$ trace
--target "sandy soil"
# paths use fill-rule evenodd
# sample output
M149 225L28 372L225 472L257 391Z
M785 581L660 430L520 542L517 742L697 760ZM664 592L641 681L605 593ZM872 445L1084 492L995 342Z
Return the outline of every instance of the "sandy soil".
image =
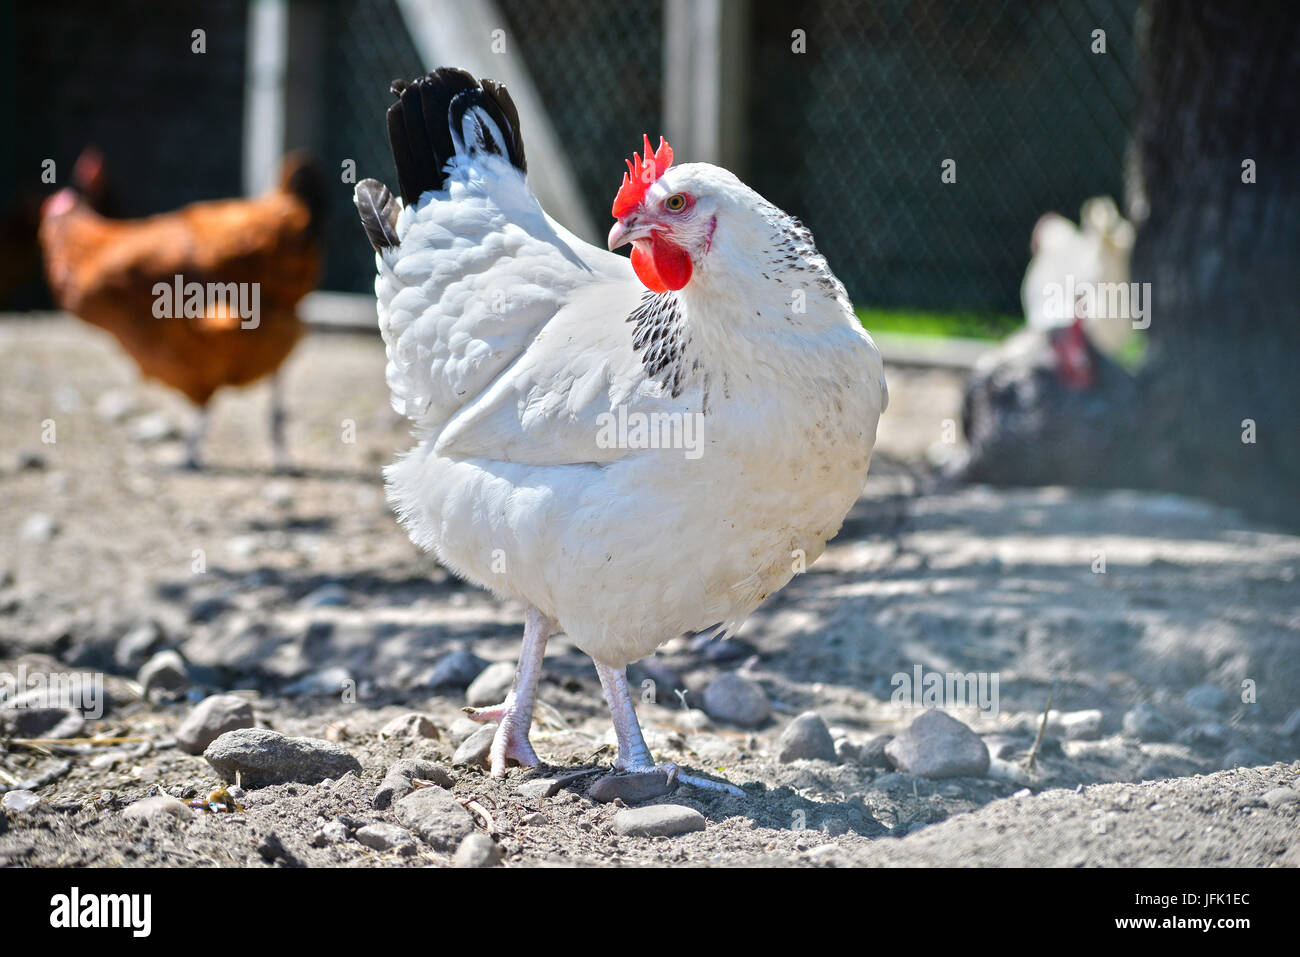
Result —
M656 681L656 700L639 708L655 756L741 784L744 798L679 788L667 799L702 811L706 830L667 838L619 837L610 822L620 809L587 796L613 739L591 663L559 635L549 644L535 745L552 769L513 772L502 782L450 759L463 734L463 689L428 685L443 655L467 649L489 663L516 655L522 610L454 579L409 543L384 504L378 469L409 439L386 403L381 344L368 336L314 335L286 367L294 475L271 472L264 388L217 398L202 473L176 469L189 410L179 397L143 382L106 336L65 318L0 322L0 673L82 670L105 674L113 707L84 731L144 739L114 746L30 746L0 739L0 785L45 776L35 808L0 815L0 864L407 865L451 862L451 853L424 845L380 852L351 839L362 825L396 819L371 801L387 768L402 756L436 760L451 773L454 794L486 812L508 867L552 863L829 864L1267 865L1300 863L1300 803L1274 793L1300 781L1299 538L1252 525L1224 510L1186 499L1141 493L922 488L926 461L944 453L944 420L956 418L961 382L950 372L889 369L892 399L866 492L825 557L755 614L735 640L709 646L679 638L632 676ZM174 747L173 730L206 692L233 690L249 699L261 725L295 735L339 737L363 768L332 781L249 789L240 812L138 825L121 813L136 799L163 792L189 801L219 783L208 762ZM850 751L906 728L921 710L892 701L891 675L925 671L990 673L1000 680L997 710L951 709L1002 756L988 776L931 781L862 760L779 762L779 735L795 714L815 709ZM171 700L143 697L121 639L144 626L188 661L190 682ZM757 729L701 719L697 709L709 681L737 671L763 688L773 715ZM386 722L415 710L433 719L438 739L380 737ZM1145 702L1161 712L1169 733L1144 736L1124 727L1125 712ZM1025 760L1049 695L1054 715L1031 769ZM547 798L519 784L582 771ZM330 821L342 822L350 839L330 845L317 834ZM340 701L340 680L357 692Z

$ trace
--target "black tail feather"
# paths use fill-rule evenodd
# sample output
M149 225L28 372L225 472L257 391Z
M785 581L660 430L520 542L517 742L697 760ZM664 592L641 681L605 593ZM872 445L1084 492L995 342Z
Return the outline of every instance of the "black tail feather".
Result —
M518 169L527 171L517 109L503 85L486 79L479 83L469 74L458 69L442 68L409 82L393 81L392 90L399 98L388 110L389 137L398 176L399 191L408 205L417 201L424 192L443 188L446 178L443 168L456 152L452 135L453 123L458 131L466 113L477 106L495 123L505 141L499 142L479 124L480 138L466 147L506 155Z
M400 244L396 231L396 221L399 210L397 202L387 187L374 179L366 179L357 184L354 194L354 202L357 207L364 229L373 248L378 252Z

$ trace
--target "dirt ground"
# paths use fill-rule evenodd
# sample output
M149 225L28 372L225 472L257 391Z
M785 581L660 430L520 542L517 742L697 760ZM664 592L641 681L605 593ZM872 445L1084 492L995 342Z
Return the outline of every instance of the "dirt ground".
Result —
M516 656L523 610L455 579L411 545L386 508L378 470L411 440L388 406L378 337L318 333L303 343L285 370L293 475L272 472L263 387L218 396L200 473L177 469L190 412L181 398L144 382L105 335L66 318L31 317L0 320L0 671L103 673L112 706L79 735L139 739L117 744L28 745L0 738L0 791L36 779L36 806L0 813L0 865L418 865L451 863L451 853L421 842L380 852L352 838L363 825L397 820L371 800L388 768L401 757L439 762L510 865L1300 865L1300 729L1300 540L1200 502L1157 494L929 487L922 479L960 405L960 378L952 372L889 368L891 399L866 492L823 558L771 600L726 644L677 639L632 674L658 691L638 709L655 757L740 784L744 798L680 787L665 800L700 810L706 829L670 837L620 837L610 821L622 809L587 795L607 764L613 737L592 664L560 635L548 646L534 746L552 768L511 772L502 782L450 759L465 732L463 684L431 686L445 655L470 651L486 664ZM337 738L363 768L330 781L248 788L240 812L135 823L122 810L146 795L203 796L220 781L207 761L176 748L174 731L199 698L231 690L251 701L259 725L292 735ZM892 700L892 675L925 672L989 673L1000 681L997 708L949 710L983 737L995 759L988 775L935 780L897 772L864 755L873 739L905 730L922 709ZM730 671L761 686L773 714L757 729L701 717L703 688ZM124 638L144 631L184 656L189 678L172 696L143 696ZM823 716L846 759L780 762L778 738L793 717L811 709ZM415 711L432 718L438 738L380 736L387 722ZM1135 731L1124 716L1142 704L1158 712L1164 732ZM1031 768L1027 759L1049 696L1053 712ZM330 844L319 833L339 821L349 838ZM562 777L552 796L523 783Z

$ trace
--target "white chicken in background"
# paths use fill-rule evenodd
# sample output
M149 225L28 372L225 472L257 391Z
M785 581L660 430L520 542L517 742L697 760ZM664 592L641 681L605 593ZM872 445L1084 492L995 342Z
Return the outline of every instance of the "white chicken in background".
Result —
M470 712L479 721L499 721L490 757L492 774L540 763L528 736L547 637L560 630L594 660L619 741L616 769L632 772L666 770L670 779L736 792L736 788L655 765L639 727L624 668L678 635L717 626L728 635L762 602L820 555L862 490L887 393L879 353L806 229L723 169L702 163L673 167L669 145L633 158L615 201L609 248L632 243L632 261L585 243L546 215L529 189L517 111L502 85L442 68L409 83L394 82L388 126L403 204L374 179L358 184L355 200L376 255L378 311L394 407L412 420L418 444L386 470L389 498L414 541L464 578L526 605L523 645L513 689L501 705Z
M1047 333L1058 356L1058 371L1066 384L1077 390L1089 387L1094 379L1093 363L1083 336L1100 351L1112 357L1119 354L1134 333L1132 308L1107 309L1105 295L1086 297L1081 290L1105 288L1104 284L1127 284L1135 231L1109 197L1095 197L1082 203L1079 226L1057 213L1047 213L1037 221L1031 237L1032 258L1022 283L1021 298L1027 326Z

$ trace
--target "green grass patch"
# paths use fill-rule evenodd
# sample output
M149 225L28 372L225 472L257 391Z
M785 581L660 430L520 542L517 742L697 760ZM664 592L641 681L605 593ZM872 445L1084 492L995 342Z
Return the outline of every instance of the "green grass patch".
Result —
M950 338L952 337L991 340L1000 340L1023 326L1023 317L994 313L962 312L934 312L865 308L857 308L856 314L867 331Z

